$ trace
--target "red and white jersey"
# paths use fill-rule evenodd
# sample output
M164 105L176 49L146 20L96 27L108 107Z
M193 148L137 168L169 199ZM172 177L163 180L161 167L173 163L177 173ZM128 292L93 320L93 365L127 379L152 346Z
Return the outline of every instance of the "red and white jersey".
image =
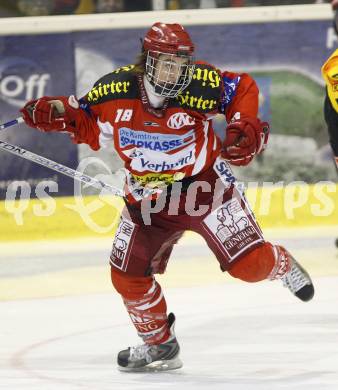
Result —
M234 117L256 117L258 109L258 89L252 78L246 74L239 74L228 72L221 72L209 64L197 62L191 83L177 98L165 100L162 109L151 108L144 86L142 74L135 72L134 65L122 67L101 78L80 102L83 111L76 123L75 142L89 144L95 151L111 142L124 162L125 167L138 182L143 185L160 182L167 184L188 177L197 175L210 167L220 153L221 143L213 131L211 119L216 113L224 113L228 122Z

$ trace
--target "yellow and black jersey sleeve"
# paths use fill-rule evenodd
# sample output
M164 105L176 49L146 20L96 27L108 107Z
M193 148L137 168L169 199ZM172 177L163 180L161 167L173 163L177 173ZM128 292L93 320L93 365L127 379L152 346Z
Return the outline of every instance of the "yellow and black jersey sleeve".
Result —
M191 82L187 88L183 90L181 94L178 95L176 99L171 102L170 106L178 106L185 109L199 112L203 114L212 113L217 111L219 104L222 91L222 79L220 73L216 68L209 64L200 62L196 62L194 71Z
M110 73L102 77L96 82L92 88L83 99L91 105L101 104L116 99L133 99L138 97L138 89L136 75L134 71L135 65L128 65L117 69Z

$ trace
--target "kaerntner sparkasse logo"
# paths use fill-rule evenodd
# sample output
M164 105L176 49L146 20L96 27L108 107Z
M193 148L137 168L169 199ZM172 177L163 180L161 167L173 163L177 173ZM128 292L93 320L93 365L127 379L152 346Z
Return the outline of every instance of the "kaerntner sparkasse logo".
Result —
M21 107L29 100L37 98L48 94L47 90L50 89L50 74L44 72L38 64L29 59L18 57L10 57L0 61L0 99L9 104L17 107Z

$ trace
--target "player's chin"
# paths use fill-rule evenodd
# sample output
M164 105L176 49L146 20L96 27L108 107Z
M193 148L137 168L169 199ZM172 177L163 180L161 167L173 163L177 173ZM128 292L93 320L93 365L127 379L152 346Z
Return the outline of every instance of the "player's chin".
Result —
M164 88L171 89L175 87L176 85L176 83L175 82L171 82L165 81L167 82L159 82L159 85Z

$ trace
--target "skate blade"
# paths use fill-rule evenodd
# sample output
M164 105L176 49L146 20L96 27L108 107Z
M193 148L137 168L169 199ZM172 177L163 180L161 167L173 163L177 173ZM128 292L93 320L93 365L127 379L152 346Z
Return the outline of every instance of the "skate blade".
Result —
M118 369L122 372L158 372L172 370L181 368L183 365L182 361L178 358L175 358L177 359L155 361L145 366L141 367L126 367L118 366Z

